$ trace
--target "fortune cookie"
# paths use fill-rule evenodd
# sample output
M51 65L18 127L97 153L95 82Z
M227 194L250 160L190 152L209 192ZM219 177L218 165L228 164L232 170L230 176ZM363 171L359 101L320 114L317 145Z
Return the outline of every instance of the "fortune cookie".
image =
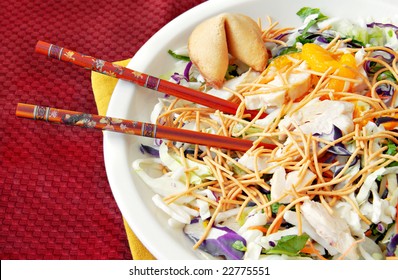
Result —
M207 20L198 25L191 34L188 41L188 47L189 55L193 63L198 69L208 84L216 88L221 88L224 82L224 78L229 64L229 55L241 61L256 71L261 71L265 69L268 61L268 54L261 36L261 29L254 20L247 16L241 14L223 13Z

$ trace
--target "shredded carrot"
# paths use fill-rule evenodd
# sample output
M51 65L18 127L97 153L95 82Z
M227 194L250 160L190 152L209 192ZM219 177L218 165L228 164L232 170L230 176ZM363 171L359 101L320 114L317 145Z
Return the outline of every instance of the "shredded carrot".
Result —
M275 223L273 228L271 229L269 233L271 234L277 232L279 229L283 221L283 219L281 218L279 219L278 219L276 223ZM285 206L284 205L280 205L277 212L277 216L280 215L285 208Z
M305 254L314 255L315 255L321 260L327 260L326 258L322 256L318 250L316 249L311 241L308 241L306 246L304 248L299 251Z
M251 226L247 229L252 230L258 230L264 233L265 235L267 232L267 228L266 228L262 226Z

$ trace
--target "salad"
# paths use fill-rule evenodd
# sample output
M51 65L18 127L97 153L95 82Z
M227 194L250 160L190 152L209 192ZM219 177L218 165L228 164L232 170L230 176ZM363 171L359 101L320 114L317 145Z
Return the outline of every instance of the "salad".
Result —
M172 81L240 104L240 108L235 115L229 115L217 110L168 96L159 99L151 114L151 121L158 124L253 140L253 147L244 152L159 140L152 146L140 145L146 155L132 163L133 169L154 192L153 203L169 215L169 226L180 228L193 243L193 248L213 257L223 259L392 259L398 256L398 227L397 223L398 181L398 101L395 95L398 77L397 55L398 47L398 26L392 22L366 21L353 21L328 17L318 9L305 7L296 13L303 21L302 26L295 28L281 28L270 19L267 27L257 24L269 59L266 67L260 72L230 55L222 87L209 85L199 66L193 62L187 47L168 51L176 60L175 72L167 77ZM244 109L258 110L258 115L251 120L244 115ZM262 142L274 144L276 149L266 149L258 144Z

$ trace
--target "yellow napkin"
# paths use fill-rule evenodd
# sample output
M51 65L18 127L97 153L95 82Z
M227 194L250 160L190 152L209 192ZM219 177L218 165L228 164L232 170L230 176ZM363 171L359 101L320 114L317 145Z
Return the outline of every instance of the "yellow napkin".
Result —
M92 72L91 79L93 91L99 115L105 115L107 111L108 105L114 89L118 80L118 79L108 76L94 72ZM127 236L132 256L134 260L153 260L155 259L152 254L148 251L136 236L129 226L124 218L123 219ZM126 67L130 59L121 61L115 63Z

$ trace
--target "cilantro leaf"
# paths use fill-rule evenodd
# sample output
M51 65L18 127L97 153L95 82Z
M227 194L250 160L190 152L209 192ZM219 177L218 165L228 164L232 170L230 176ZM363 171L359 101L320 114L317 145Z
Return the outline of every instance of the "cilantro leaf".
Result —
M271 211L273 214L277 214L278 212L278 210L281 205L280 203L276 202L272 204L271 205ZM271 202L271 194L269 193L267 194L266 195L266 196L269 202L270 200Z
M267 251L267 254L284 254L290 256L294 256L298 255L301 249L303 249L309 237L306 233L301 235L288 235L281 238L276 245L276 246Z
M303 7L296 13L300 18L304 20L306 18L310 15L316 14L318 15L317 20L320 21L327 19L328 17L320 12L320 9L317 8Z
M232 65L228 65L228 68L225 76L226 80L229 80L240 75L239 74L237 71L238 65L234 64Z
M273 214L277 214L280 206L281 204L277 202L275 204L274 202L271 206L271 210Z
M396 80L394 76L391 72L391 71L388 70L381 73L381 74L377 76L376 80L379 81L383 80L387 80L391 81L396 82Z
M387 144L388 150L387 148L386 154L393 156L397 154L397 147L395 143L390 140L389 140Z
M236 240L238 241L235 241L232 245L233 248L239 251L243 251L243 252L247 250L246 246L244 244L241 240Z
M310 42L306 37L309 29L313 26L319 22L324 20L328 18L326 15L322 14L318 8L303 7L296 13L300 18L304 20L305 19L309 16L312 15L317 15L317 17L313 19L310 20L307 25L302 31L301 35L296 38L296 41L301 43L304 44Z
M398 166L398 162L397 163L396 161L391 163L386 167L394 167Z
M300 50L293 46L289 47L285 47L280 50L277 55L272 58L274 58L278 56L279 56L292 53L296 53L300 51Z
M388 149L384 153L392 156L395 156L398 152L398 148L396 144L393 141L389 140L388 139L387 145ZM398 166L398 162L396 161L392 162L386 167L393 167Z
M172 50L168 50L168 53L174 58L178 60L186 61L189 62L190 60L191 59L187 56L177 54L173 51Z

